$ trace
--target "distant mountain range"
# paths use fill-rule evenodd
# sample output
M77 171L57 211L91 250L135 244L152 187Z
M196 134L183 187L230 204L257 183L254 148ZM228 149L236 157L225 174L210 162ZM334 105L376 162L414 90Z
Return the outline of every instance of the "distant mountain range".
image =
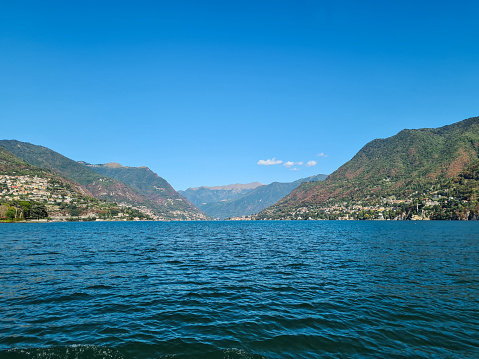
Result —
M479 214L479 206L477 199L479 184L475 178L479 161L479 117L474 117L454 124L434 129L404 130L389 138L373 140L362 148L353 158L328 177L324 182L304 183L274 205L263 210L256 219L334 219L338 218L347 219L411 219L475 219Z
M223 219L233 217L242 217L257 213L267 207L275 203L288 194L299 185L306 181L320 181L325 179L327 175L320 174L288 183L284 183L274 182L268 185L262 185L257 182L244 185L235 185L212 187L200 187L179 192L185 197L197 205L200 209L211 217Z
M208 219L207 216L181 196L163 179L145 167L133 168L98 165L94 166L76 162L48 148L14 140L1 140L0 146L29 164L53 172L74 182L89 194L98 199L110 202L123 203L131 205L141 209L154 218L162 220L191 220ZM151 185L147 185L145 181L151 181Z
M479 116L435 129L404 130L389 138L374 140L367 144L350 160L329 176L318 175L288 183L272 183L264 186L260 182L211 187L199 187L177 192L165 180L146 167L126 167L114 162L103 164L92 164L74 161L48 148L14 140L0 140L0 199L7 202L0 203L0 220L45 216L45 209L59 217L148 218L159 220L200 220L216 218L246 217L259 220L274 219L479 219Z
M209 203L232 200L236 199L262 185L261 183L257 182L246 184L239 184L220 186L208 187L204 186L200 187L190 188L184 191L178 191L178 193L187 198L190 202L199 207L203 206Z
M223 186L191 188L185 191L176 192L168 182L146 167L129 167L113 162L105 164L92 164L81 161L76 162L48 148L14 140L1 140L0 147L25 163L68 180L72 186L86 195L101 200L109 202L130 205L152 218L160 220L204 220L210 217L223 219L230 217L239 217L254 214L273 204L289 193L301 183L305 181L315 181L324 179L327 175L320 175L302 179L289 183L280 183L276 182L266 185L256 182L245 184L235 184Z
M214 190L231 191L229 192L236 193L245 190L251 190L263 185L262 183L258 182L251 182L253 183L243 184L238 184L240 183L234 184L217 186L209 187L204 186L200 187L190 188L190 190L197 190L203 188Z

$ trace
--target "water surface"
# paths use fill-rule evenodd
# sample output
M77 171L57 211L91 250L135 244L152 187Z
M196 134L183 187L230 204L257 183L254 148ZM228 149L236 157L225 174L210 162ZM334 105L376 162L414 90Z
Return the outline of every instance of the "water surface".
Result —
M478 358L479 352L479 222L303 222L188 222L11 224L0 226L0 358L271 358Z

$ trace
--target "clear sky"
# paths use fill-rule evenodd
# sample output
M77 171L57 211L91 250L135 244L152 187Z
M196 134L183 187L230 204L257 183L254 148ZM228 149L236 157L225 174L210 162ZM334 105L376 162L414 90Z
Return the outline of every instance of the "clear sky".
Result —
M236 183L288 181L320 173L329 174L351 158L365 144L375 138L390 137L405 128L437 127L479 115L479 1L332 1L207 1L89 1L14 1L0 0L0 102L1 138L24 141L48 147L73 159L95 163L116 162L130 166L147 166L170 182L175 189Z

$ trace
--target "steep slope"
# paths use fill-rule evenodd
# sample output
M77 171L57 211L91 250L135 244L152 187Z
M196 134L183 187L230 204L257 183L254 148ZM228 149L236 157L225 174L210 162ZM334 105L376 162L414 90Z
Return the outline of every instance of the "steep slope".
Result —
M416 196L423 195L434 186L439 186L454 178L478 159L479 149L479 117L474 117L454 124L435 129L404 130L389 138L373 140L365 146L348 162L342 166L321 183L308 183L300 186L276 204L259 213L258 219L312 217L320 211L326 211L339 204L345 208L356 206L375 205L388 199L395 200L411 200Z
M154 204L154 208L164 215L169 214L183 219L198 220L204 220L209 218L186 199L179 195L167 181L146 167L126 167L116 163L111 163L94 165L83 162L79 162L99 174L118 180L134 189L149 199Z
M431 208L425 208L425 210L429 210L431 219L440 219L449 220L453 219L465 220L470 219L479 220L479 202L478 198L479 192L479 159L460 173L453 179L439 185L435 194L439 202Z
M45 147L15 140L0 140L0 146L10 152L27 162L35 166L53 171L53 172L60 173L64 176L68 177L82 185L87 185L92 183L92 182L101 180L103 177L79 164L72 160L54 151Z
M237 184L221 186L207 187L206 186L193 188L188 188L186 191L177 191L192 203L200 208L204 205L209 203L232 200L236 199L262 185L261 183L257 182L246 184Z
M0 140L0 146L32 165L49 170L65 177L69 178L82 185L96 198L112 202L124 202L137 205L147 205L147 199L139 193L128 187L124 184L116 180L103 176L88 168L48 148L14 140Z
M1 140L0 146L28 163L51 171L77 182L96 198L110 202L125 203L141 209L148 213L154 218L161 220L190 219L190 212L182 213L181 210L172 212L164 206L161 206L153 200L149 198L136 189L130 187L118 180L100 174L85 165L76 162L48 148L14 140Z
M241 217L250 215L256 213L273 204L285 196L302 183L306 181L319 181L324 180L328 175L318 175L305 178L289 183L284 183L274 182L268 185L260 186L249 192L233 200L210 203L199 206L204 212L213 217L222 219L230 217Z
M92 194L82 186L74 181L41 168L30 164L0 146L0 175L19 176L26 176L44 178L48 178L60 182L64 185L70 187L75 192L82 195L92 197Z
M3 175L30 175L34 176L37 175L42 176L47 174L47 171L41 169L37 167L31 165L21 159L5 149L0 147L0 173Z
M72 220L104 218L109 219L121 219L150 218L137 211L127 207L122 207L96 199L78 183L47 170L31 165L4 149L0 147L0 220L14 220L37 219L49 217L55 219Z

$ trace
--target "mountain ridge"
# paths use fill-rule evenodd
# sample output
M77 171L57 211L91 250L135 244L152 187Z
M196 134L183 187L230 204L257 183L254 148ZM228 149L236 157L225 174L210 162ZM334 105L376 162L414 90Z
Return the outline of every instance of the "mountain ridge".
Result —
M87 167L102 175L113 178L124 183L145 196L155 204L156 208L160 208L164 211L169 211L178 215L182 211L188 214L191 219L195 219L204 220L209 218L195 206L177 192L173 188L166 180L145 166L137 167L122 166L116 163L98 164L93 165L82 161L81 163Z
M310 213L315 216L321 211L325 211L341 202L358 204L368 202L375 205L379 202L391 197L409 199L417 192L423 193L431 187L453 179L479 158L479 117L473 117L456 123L433 129L403 130L393 136L383 139L376 139L368 143L349 161L336 170L323 182L311 185L303 184L277 203L258 214L258 219L286 218L293 219L299 217L303 218ZM347 212L346 204L341 211Z
M186 189L189 190L194 190L192 191L198 190L202 188L213 190L227 190L225 191L232 190L251 190L263 185L262 183L258 182L250 182L252 183L242 184L239 183L227 185L211 186L202 186L190 188Z
M242 217L257 213L268 206L273 204L289 193L301 183L307 181L315 181L322 180L328 176L320 174L315 176L299 179L293 182L282 183L280 182L274 182L270 184L258 186L251 190L229 199L218 201L212 201L208 203L202 203L197 206L211 217L223 219L231 217Z
M70 220L103 220L150 219L150 217L131 207L121 206L96 199L81 185L52 171L32 165L3 148L0 146L0 221L7 221L38 220L47 218L61 221Z
M253 182L248 184L235 184L209 187L205 186L196 187L181 191L178 191L179 194L186 198L192 203L199 208L208 203L232 200L237 198L253 190L258 186L259 182Z
M155 200L135 189L116 179L101 174L83 164L70 159L65 156L46 147L32 144L15 140L0 140L0 146L30 164L42 168L47 169L72 180L78 183L96 198L110 202L129 204L142 209L147 213L157 219L162 220L190 219L197 216L208 218L198 210L192 207L184 211L173 203L167 208L158 204ZM168 183L166 193L176 193Z

